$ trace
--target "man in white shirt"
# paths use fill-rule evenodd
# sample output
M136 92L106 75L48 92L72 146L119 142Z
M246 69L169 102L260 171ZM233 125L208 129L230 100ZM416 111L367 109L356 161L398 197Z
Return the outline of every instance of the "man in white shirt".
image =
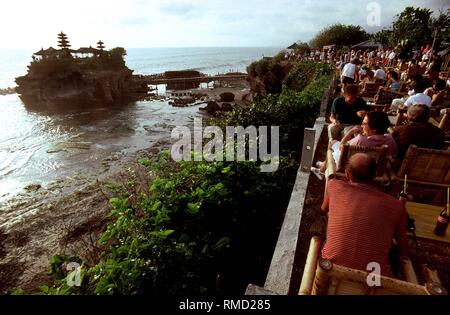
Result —
M343 84L347 84L347 83L351 84L356 83L358 74L357 71L357 65L359 64L359 60L355 58L353 59L352 59L351 63L347 63L344 67L342 71L341 77L341 81Z
M389 65L392 66L394 65L394 60L396 57L396 53L393 49L388 56L389 61Z
M431 108L432 98L424 94L424 90L426 89L426 84L422 81L420 81L415 84L414 89L416 93L408 98L405 103L404 102L405 107L409 107L413 105L418 105L416 104L425 105Z
M419 105L417 104L423 105L427 105L425 106L431 107L432 100L431 97L428 96L423 93L416 93L408 98L408 100L406 100L405 105L407 107L409 107L413 105Z

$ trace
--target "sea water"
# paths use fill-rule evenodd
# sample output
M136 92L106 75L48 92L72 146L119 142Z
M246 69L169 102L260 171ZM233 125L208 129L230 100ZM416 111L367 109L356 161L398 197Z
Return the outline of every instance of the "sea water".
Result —
M0 110L2 114L2 120L0 124L0 203L21 191L29 184L40 184L44 186L51 181L65 179L90 169L100 168L102 160L116 153L127 154L150 147L169 134L172 127L191 124L194 117L200 115L197 107L175 108L162 101L143 101L115 107L105 106L88 107L81 110L39 110L26 108L17 94L0 96ZM273 56L283 48L275 47L263 48L221 47L219 48L165 48L127 49L126 64L136 74L152 74L166 71L192 69L208 74L226 73L232 71L245 72L248 65L264 56ZM13 87L15 77L25 75L33 52L25 50L0 50L0 88Z

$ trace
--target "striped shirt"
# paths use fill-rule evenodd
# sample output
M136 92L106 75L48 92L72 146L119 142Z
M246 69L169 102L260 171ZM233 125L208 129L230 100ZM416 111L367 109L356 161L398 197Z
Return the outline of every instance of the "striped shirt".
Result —
M407 242L406 229L406 211L403 203L395 198L380 191L373 186L367 184L353 183L332 179L328 183L322 207L323 211L328 212L327 240L322 252L322 257L340 265L359 270L366 270L368 264L372 262L380 263L381 273L386 276L392 276L389 264L388 254L391 247L393 238L402 242Z
M388 145L387 154L388 156L395 157L397 154L397 147L396 143L394 139L390 134L378 135L367 136L359 134L348 142L349 145L356 145L372 147L379 147L383 145Z

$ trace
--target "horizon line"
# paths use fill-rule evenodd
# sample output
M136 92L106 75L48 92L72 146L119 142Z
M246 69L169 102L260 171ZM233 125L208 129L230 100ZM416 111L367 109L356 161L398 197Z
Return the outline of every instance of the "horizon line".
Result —
M172 49L189 48L282 48L285 46L277 45L270 45L266 46L154 46L140 47L112 46L108 49L112 49L118 47L122 47L126 49L169 49L174 48ZM40 49L40 46L39 48L33 47L35 48L25 47L0 47L0 51L3 50L33 50Z

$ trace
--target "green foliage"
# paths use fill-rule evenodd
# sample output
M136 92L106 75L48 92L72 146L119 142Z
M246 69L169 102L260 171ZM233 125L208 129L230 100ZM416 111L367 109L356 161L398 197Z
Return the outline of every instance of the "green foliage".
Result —
M54 255L56 256L51 257L49 263L50 266L49 267L48 274L53 275L58 279L60 279L64 277L64 273L62 269L62 265L67 259L67 257L59 255Z
M353 25L334 24L325 28L318 33L310 42L311 47L320 49L324 46L334 44L340 46L350 46L358 43L368 39L368 35L366 31L359 26Z
M151 161L148 159L142 159L138 160L138 163L142 165L147 167L151 165Z
M311 82L324 75L330 74L330 70L329 66L317 63L305 62L299 62L294 66L284 80L284 83L286 87L294 91L301 91Z
M426 41L431 39L432 34L432 30L430 30L431 16L432 11L428 9L424 9L411 7L407 7L403 12L397 15L397 19L393 22L392 27L393 35L393 39L399 42L403 41L404 45L411 47L422 44Z
M126 50L121 47L117 47L110 50L108 55L106 57L107 63L112 65L113 66L118 68L125 67L125 62L124 58L126 55Z
M271 94L280 94L283 89L283 84L295 91L300 91L319 76L326 74L330 71L328 67L320 64L308 62L292 63L284 61L284 52L282 52L272 59L265 58L252 63L247 69L248 74L252 80L261 82L263 86L263 91L257 89L253 89L253 92L260 95Z
M28 67L32 76L45 77L52 77L50 76L65 74L70 75L73 73L81 73L87 70L113 70L126 68L124 57L126 53L125 49L121 47L115 47L108 52L103 53L100 57L94 57L79 59L73 58L70 54L66 56L58 58L53 56L32 62Z
M294 51L295 51L295 53L302 55L306 54L304 53L309 54L311 52L311 48L308 43L304 42L299 42L301 43L298 43Z
M73 72L77 70L77 68L72 58L63 58L59 59L53 58L48 58L50 59L45 59L37 61L33 61L28 67L31 75L34 77L47 77L55 75L61 73L69 73Z
M433 12L426 8L422 8L406 7L404 11L396 16L390 28L384 29L372 35L372 38L387 46L393 47L397 47L406 51L409 53L414 46L419 47L427 43L431 43L436 33L436 43L435 48L439 49L442 45L444 41L449 39L450 33L450 16L442 11L436 18L432 16Z
M101 262L85 271L83 287L79 288L68 288L66 283L58 282L54 288L41 288L45 294L122 294L177 295L212 294L216 292L218 280L221 292L242 292L249 282L264 279L277 238L284 211L287 206L298 166L297 154L304 127L311 125L317 115L324 90L331 80L326 67L315 67L310 73L316 79L300 92L285 87L280 95L270 95L257 101L246 108L239 107L216 121L220 126L233 125L249 126L280 125L281 156L279 170L273 173L261 173L259 166L260 162L172 162L169 151L162 153L158 162L151 165L146 161L140 161L152 174L152 181L148 192L138 194L125 184L121 189L116 185L109 186L116 195L110 199L112 221L99 241L108 248ZM298 68L309 69L310 65L304 64Z
M17 288L12 290L6 293L9 295L25 295L27 294L26 291L20 288Z

